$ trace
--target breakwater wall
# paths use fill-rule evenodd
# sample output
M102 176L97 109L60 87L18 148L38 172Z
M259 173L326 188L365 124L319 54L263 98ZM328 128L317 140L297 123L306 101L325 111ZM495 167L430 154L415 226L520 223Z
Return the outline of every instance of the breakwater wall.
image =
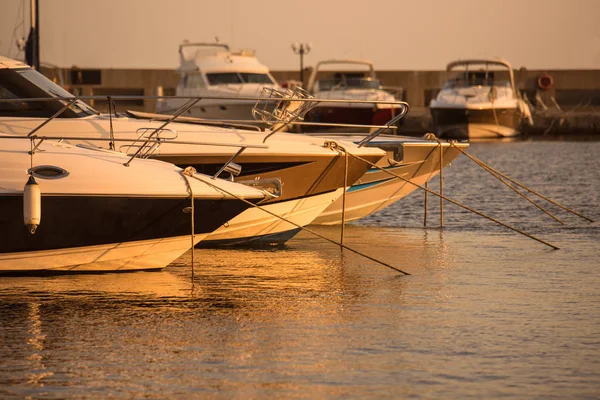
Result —
M515 71L516 86L530 102L534 108L535 125L530 130L532 134L576 129L591 132L600 133L600 70L530 70L523 68ZM166 95L174 95L179 78L178 74L173 70L147 69L56 69L42 68L43 73L75 94L85 96L121 95L148 96L156 95L159 91ZM445 71L377 71L377 76L385 87L400 93L401 99L410 103L411 109L405 125L415 131L431 131L430 116L426 109L431 99L436 96L450 75ZM131 100L116 103L119 110L129 109L150 112L154 112L155 102L151 100ZM299 79L299 71L272 71L273 76L280 82ZM552 86L543 91L539 86L538 79L542 75L552 76ZM101 110L107 109L106 102L96 101L92 105ZM307 68L304 73L305 81L310 77L311 68Z

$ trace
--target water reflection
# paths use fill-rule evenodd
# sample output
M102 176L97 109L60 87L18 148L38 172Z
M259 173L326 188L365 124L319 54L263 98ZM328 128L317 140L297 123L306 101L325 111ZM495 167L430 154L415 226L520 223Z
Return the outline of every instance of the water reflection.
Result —
M560 226L529 211L509 191L495 190L486 172L466 168L467 160L459 158L445 174L445 193L534 232L562 248L557 252L449 206L445 209L444 229L438 228L437 202L431 202L429 228L423 229L423 195L417 192L391 207L346 227L345 244L413 274L407 277L303 232L280 251L196 249L193 280L189 252L162 272L0 279L0 397L64 398L69 397L283 397L415 397L444 398L534 397L595 398L600 384L600 348L598 342L600 306L598 266L600 226L566 218L568 226ZM597 219L600 215L599 144L539 143L475 143L469 151L504 172ZM315 230L335 240L340 236L338 227L319 227Z
M31 385L39 385L43 386L42 380L53 375L53 373L46 370L43 358L44 346L46 337L42 331L42 325L40 315L40 307L39 303L28 303L28 316L29 330L28 328L29 338L27 343L31 349L31 354L26 358L31 362L29 367L30 373L27 383Z

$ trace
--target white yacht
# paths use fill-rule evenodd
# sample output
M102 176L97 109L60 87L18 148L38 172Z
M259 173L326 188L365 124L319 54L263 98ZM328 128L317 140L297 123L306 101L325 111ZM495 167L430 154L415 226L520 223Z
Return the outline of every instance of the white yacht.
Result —
M269 69L257 59L253 50L230 51L229 47L225 44L215 43L192 43L184 42L179 46L180 65L177 69L180 78L176 91L176 96L190 97L206 97L217 96L235 98L227 100L219 99L204 99L186 111L185 116L221 120L237 120L252 121L253 117L252 112L255 102L251 100L235 99L237 97L259 97L262 93L263 88L281 89L279 85L270 73ZM174 114L187 100L174 98L157 101L156 112L166 114Z
M107 148L114 148L132 156L152 158L170 162L184 168L192 165L198 172L216 177L223 176L255 185L267 185L274 195L261 204L262 209L251 208L217 229L202 244L216 245L241 244L278 244L283 243L308 224L343 193L345 164L339 153L326 145L326 139L279 132L274 135L268 131L236 129L209 125L190 119L185 123L176 121L177 116L194 105L199 99L192 99L173 116L137 113L113 114L100 114L34 70L17 61L0 58L0 131L12 135L26 136L67 137L71 143ZM349 152L375 163L386 153L380 149L361 147L348 142L344 147ZM370 168L365 163L352 161L349 165L347 183L352 184ZM290 222L283 221L278 217L283 217Z
M446 83L435 99L430 102L430 109L436 134L441 137L456 138L501 138L517 136L522 132L522 128L525 123L533 124L530 107L522 98L515 85L513 69L509 63L501 59L469 59L451 62L447 66L447 71L453 75Z
M317 99L375 101L386 102L401 102L394 94L384 89L380 82L376 77L373 63L365 60L330 60L318 62L309 79L307 91ZM338 123L360 125L382 125L389 121L403 111L403 106L396 104L378 104L342 102L323 102L307 113L305 120L317 123ZM327 128L323 124L319 129ZM331 68L332 64L336 68Z
M247 209L249 204L238 201L237 196L253 202L264 199L265 193L247 186L192 173L184 177L182 170L171 164L154 160L133 159L125 166L129 159L127 155L115 151L86 149L55 141L0 135L0 274L90 272L118 272L162 269L213 231ZM192 198L193 202L194 236L192 240Z

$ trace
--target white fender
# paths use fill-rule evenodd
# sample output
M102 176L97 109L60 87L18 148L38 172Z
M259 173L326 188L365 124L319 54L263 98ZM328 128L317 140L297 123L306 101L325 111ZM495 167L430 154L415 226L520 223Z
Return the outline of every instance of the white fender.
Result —
M523 100L519 98L518 102L519 108L522 114L524 119L526 119L527 123L532 127L534 123L532 114L528 104Z
M30 230L31 234L34 234L41 221L41 191L39 186L31 174L24 188L23 207L24 225Z

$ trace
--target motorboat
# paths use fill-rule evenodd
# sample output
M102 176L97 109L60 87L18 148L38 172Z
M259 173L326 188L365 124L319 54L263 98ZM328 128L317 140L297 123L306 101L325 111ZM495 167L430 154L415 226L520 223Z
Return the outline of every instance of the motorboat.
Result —
M133 157L145 157L169 162L184 168L191 166L201 173L255 185L267 185L273 195L262 203L260 208L252 207L217 229L200 243L205 245L282 244L315 218L343 193L345 182L351 184L360 178L370 167L362 162L351 161L346 171L344 158L322 138L305 136L259 129L241 129L237 127L208 125L204 120L181 116L200 99L191 99L173 116L129 112L120 114L112 112L101 114L36 71L17 61L0 58L0 92L4 94L0 100L0 131L11 135L67 138L70 143L118 150ZM345 150L376 163L386 153L378 148L360 147L348 142Z
M328 60L317 63L310 76L306 90L317 99L348 100L348 102L322 102L306 114L306 121L323 124L350 124L361 126L353 130L368 131L370 125L382 125L403 111L402 106L398 104L400 100L391 91L385 90L376 76L373 63L366 60ZM370 104L364 101L370 101L383 102L376 104ZM323 130L327 125L320 125L319 130ZM341 129L348 132L348 126ZM334 126L328 130L337 130ZM364 102L353 102L357 100Z
M420 138L395 135L379 135L366 145L386 150L386 155L376 163L376 167L372 166L365 174L346 191L345 199L339 198L314 220L312 224L323 225L335 225L360 219L383 209L400 200L418 189L418 185L422 186L440 173L441 169L445 168L470 145L465 141L458 141L450 142L437 139L430 134ZM365 139L365 135L344 135L345 139L358 143ZM319 135L323 137L334 139L340 135L330 134L326 136ZM390 174L399 175L402 179L397 178Z
M446 69L452 76L445 84L437 96L430 103L430 109L436 134L441 137L454 138L502 138L513 137L521 134L524 124L533 124L531 110L516 88L513 69L507 61L500 59L468 59L455 61L448 64Z
M162 269L218 228L242 212L265 196L264 191L221 179L213 179L189 170L185 172L172 164L155 160L135 159L130 161L127 155L114 151L82 148L56 141L14 136L0 135L0 274L119 272Z
M231 51L228 45L220 43L193 43L185 42L179 45L180 64L176 71L180 77L176 90L176 97L208 97L186 111L185 116L219 120L242 120L249 124L253 120L252 111L256 101L234 98L253 97L261 96L263 88L280 89L279 85L271 74L268 68L258 60L253 50ZM155 112L165 114L173 114L185 103L186 99L178 98L158 100ZM227 100L213 98L218 96L233 97Z

